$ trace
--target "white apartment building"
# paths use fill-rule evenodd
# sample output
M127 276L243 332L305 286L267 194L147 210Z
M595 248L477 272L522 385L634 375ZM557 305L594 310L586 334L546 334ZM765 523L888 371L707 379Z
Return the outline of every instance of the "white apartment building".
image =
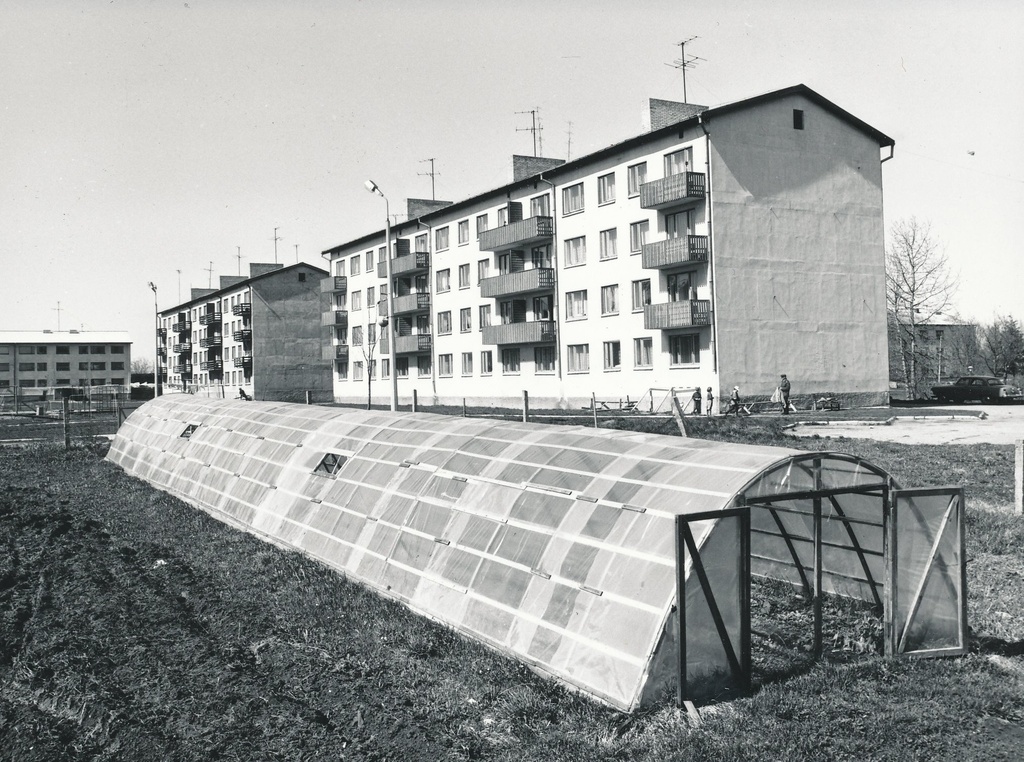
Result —
M384 229L324 251L332 276L325 281L325 355L334 361L334 399L344 402L366 400L368 377L383 380L391 376L389 334L394 329L399 398L407 405L414 389L424 404L518 404L525 389L536 407L576 407L597 399L637 399L651 389L710 387L719 401L737 384L746 396L770 395L783 372L792 380L795 394L839 394L852 404L884 399L889 384L884 284L881 149L894 147L894 141L802 84L715 108L652 100L650 131L570 162L518 157L512 183L462 201L424 210L411 199L409 221L391 227L394 320L381 332L381 319L388 313ZM386 399L389 385L380 383L376 395Z

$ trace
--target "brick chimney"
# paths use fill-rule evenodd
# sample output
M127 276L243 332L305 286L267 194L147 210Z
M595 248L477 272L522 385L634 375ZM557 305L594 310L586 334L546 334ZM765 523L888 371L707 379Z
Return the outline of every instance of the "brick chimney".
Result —
M650 120L650 129L653 131L663 127L689 119L706 110L707 106L651 98L649 102Z
M562 165L566 162L561 159L517 155L513 155L513 182L516 182Z
M422 216L454 204L450 201L407 198L407 215L410 220L417 219Z
M249 267L250 271L249 278L254 278L283 268L285 265L277 263L250 263Z

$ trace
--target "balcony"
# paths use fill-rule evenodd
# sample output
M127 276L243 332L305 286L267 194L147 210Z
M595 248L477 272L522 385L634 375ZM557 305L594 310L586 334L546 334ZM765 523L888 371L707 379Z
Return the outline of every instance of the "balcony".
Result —
M200 340L200 347L203 348L221 347L223 342L221 334L214 334L216 335L205 337Z
M496 298L538 291L548 291L554 289L555 285L554 269L550 268L536 268L486 278L480 281L481 296L485 298Z
M183 363L173 365L173 373L181 375L192 375L193 371L192 363Z
M429 334L418 334L414 335L397 336L395 342L395 353L400 354L419 353L431 351L432 343L432 336Z
M234 341L247 343L251 341L252 337L252 329L242 329L237 331L233 332L232 337Z
M223 368L223 359L215 359L211 360L203 361L200 366L201 370L216 373L222 372Z
M161 358L166 359L167 355L167 351L166 347L159 347L157 350L157 355Z
M191 353L192 349L192 342L182 342L173 345L172 349L175 354L186 354Z
M347 276L333 276L322 279L320 283L321 287L321 293L343 293L347 292Z
M681 237L642 245L642 267L649 269L661 269L691 263L708 262L708 237L701 235L689 235Z
M651 304L644 306L644 326L646 330L663 330L692 327L706 326L711 324L710 300L690 300L684 301Z
M251 355L246 355L233 358L233 365L237 368L242 368L251 369L253 359Z
M321 360L340 360L347 361L349 357L349 346L346 344L323 344L322 349Z
M683 172L663 179L641 184L640 189L640 204L643 209L658 209L695 200L702 199L705 195L705 174L696 172Z
M222 320L222 313L219 311L212 311L200 315L199 319L200 325L211 325L220 323Z
M181 333L190 332L192 328L192 323L189 319L172 324L171 328L172 332Z
M428 252L415 252L397 257L391 260L391 268L393 276L416 272L416 271L429 269L430 257ZM387 261L377 263L377 271L378 277L387 278Z
M481 232L479 238L479 248L483 251L495 251L522 247L550 240L553 235L553 225L551 216L536 216Z
M483 327L482 343L486 345L502 345L548 343L555 341L555 323L551 321L527 321Z
M332 310L321 313L321 326L343 327L347 327L348 323L348 310Z
M167 329L162 327L157 329L157 335L161 340L165 340L167 335Z
M430 297L429 293L416 293L393 297L394 309L395 315L425 311L430 310ZM387 316L386 303L385 299L385 310L382 316Z
M247 317L251 315L251 303L247 302L243 302L232 306L232 314L238 316L245 316Z

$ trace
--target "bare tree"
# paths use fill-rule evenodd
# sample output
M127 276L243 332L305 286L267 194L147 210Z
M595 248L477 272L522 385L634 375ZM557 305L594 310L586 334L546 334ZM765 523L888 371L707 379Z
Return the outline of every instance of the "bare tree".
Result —
M993 323L984 327L982 333L982 346L981 351L982 359L991 374L1002 377L1015 375L1024 369L1024 332L1016 319L1010 316L996 316Z
M153 362L146 358L134 358L131 363L131 374L152 374L154 369Z
M918 398L920 383L917 359L918 326L931 322L940 314L949 312L957 287L957 278L950 273L947 257L931 234L930 225L912 217L895 221L892 226L886 256L886 301L890 319L894 323L909 399Z

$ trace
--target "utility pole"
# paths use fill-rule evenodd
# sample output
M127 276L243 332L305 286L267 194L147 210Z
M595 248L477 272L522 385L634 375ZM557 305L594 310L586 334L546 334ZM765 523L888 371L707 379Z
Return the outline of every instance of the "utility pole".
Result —
M274 243L274 261L276 265L278 263L278 259L277 242L283 239L276 234L279 229L279 227L274 227L274 235L273 239Z
M212 288L212 280L213 264L210 260L210 266L204 269L208 272L208 288Z
M539 114L539 107L535 107L534 109L526 111L517 111L516 114L530 114L532 121L531 127L527 128L516 128L516 131L531 131L533 139L533 153L534 157L539 157L542 152L542 139L541 134L543 129L540 123Z
M60 301L57 301L57 307L54 309L57 313L57 330L59 333L61 329L60 326L60 315L62 310Z
M430 172L418 173L419 176L429 176L431 179L431 199L436 201L435 184L435 178L439 173L435 172L435 165L434 167L435 158L423 159L420 163L430 162Z
M678 43L682 52L680 58L669 64L665 64L682 71L683 89L684 102L688 102L686 83L686 69L693 68L697 65L696 61L705 61L706 59L691 55L688 60L685 53L685 45L699 38L698 36L694 36Z

